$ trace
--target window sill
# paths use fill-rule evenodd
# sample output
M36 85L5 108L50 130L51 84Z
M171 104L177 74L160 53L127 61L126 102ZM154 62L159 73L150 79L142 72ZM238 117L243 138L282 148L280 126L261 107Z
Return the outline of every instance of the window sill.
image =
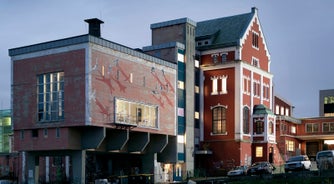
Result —
M215 136L228 135L228 133L227 132L223 133L215 133L211 132L210 134L211 136Z

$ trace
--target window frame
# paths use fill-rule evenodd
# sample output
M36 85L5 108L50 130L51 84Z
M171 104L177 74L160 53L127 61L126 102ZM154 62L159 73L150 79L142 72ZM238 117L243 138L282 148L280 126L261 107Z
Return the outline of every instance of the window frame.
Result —
M246 106L243 109L243 133L245 134L249 134L250 132L250 108Z
M221 134L225 135L227 134L227 130L226 115L227 107L225 106L216 106L211 109L212 113L212 134Z
M65 75L63 71L53 72L40 74L36 76L37 80L37 122L46 123L51 122L55 122L64 121L65 117L64 116L64 93Z

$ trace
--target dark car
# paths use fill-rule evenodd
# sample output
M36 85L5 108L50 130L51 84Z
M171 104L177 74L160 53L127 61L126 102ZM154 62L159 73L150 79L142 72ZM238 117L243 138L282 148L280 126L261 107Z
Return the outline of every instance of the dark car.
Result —
M247 175L255 175L268 174L272 174L275 169L276 169L271 163L267 162L263 161L265 162L257 162L253 164L253 165L249 167L247 171Z
M285 172L301 170L310 170L312 166L311 162L308 157L307 155L301 155L297 156L294 156L289 158L287 162L286 162L284 166L285 170Z

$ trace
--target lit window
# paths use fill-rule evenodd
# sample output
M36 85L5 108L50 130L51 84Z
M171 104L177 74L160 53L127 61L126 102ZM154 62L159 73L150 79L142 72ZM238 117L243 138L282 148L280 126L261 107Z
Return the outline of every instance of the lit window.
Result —
M227 76L222 76L221 78L220 76L221 82L221 89L220 94L227 94Z
M284 107L281 107L280 115L284 115L285 109Z
M198 68L199 68L199 61L197 60L195 60L195 67Z
M212 133L215 134L226 134L226 108L222 106L217 106L219 107L214 107L212 110L212 125L213 125L212 129Z
M38 75L37 83L38 103L38 120L39 122L43 122L60 121L64 120L64 72L59 72L55 73L50 73L46 74Z
M291 131L289 131L293 134L297 133L296 132L296 127L295 126L291 126Z
M184 82L182 81L178 81L178 88L180 89L184 89Z
M278 115L279 115L280 107L279 105L276 105L275 109L275 113Z
M287 151L294 151L295 149L295 142L293 141L286 140L286 147Z
M157 123L158 115L158 106L148 105L141 103L133 102L120 99L116 99L115 118L115 122L119 124L132 125L143 127L147 127L156 128L158 127L158 121Z
M271 121L270 120L268 130L269 134L274 134L274 123Z
M263 157L263 147L261 146L257 146L256 149L256 157Z
M259 48L259 34L253 31L252 34L252 44L253 48L259 49L257 48Z
M183 117L184 117L184 108L182 108L178 107L178 116Z
M285 115L288 116L289 116L289 108L286 108L285 111Z
M195 119L199 119L199 112L195 112Z
M180 62L184 62L184 55L180 53L178 53L177 57L178 55L178 61Z
M185 143L185 140L183 135L178 135L177 138L178 143L182 143L181 144Z
M211 95L217 95L218 93L218 77L211 77L212 83L212 90Z
M199 93L200 91L200 90L199 86L195 86L195 93Z

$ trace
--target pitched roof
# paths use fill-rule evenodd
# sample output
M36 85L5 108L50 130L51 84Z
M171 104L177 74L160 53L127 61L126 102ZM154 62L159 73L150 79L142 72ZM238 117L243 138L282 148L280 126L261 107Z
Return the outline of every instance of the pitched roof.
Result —
M202 46L201 48L208 48L206 47L212 48L224 46L235 46L239 45L240 40L244 34L252 20L252 19L256 12L252 7L252 12L244 14L220 18L199 22L197 23L196 32L196 40L201 40L210 39L212 44Z

